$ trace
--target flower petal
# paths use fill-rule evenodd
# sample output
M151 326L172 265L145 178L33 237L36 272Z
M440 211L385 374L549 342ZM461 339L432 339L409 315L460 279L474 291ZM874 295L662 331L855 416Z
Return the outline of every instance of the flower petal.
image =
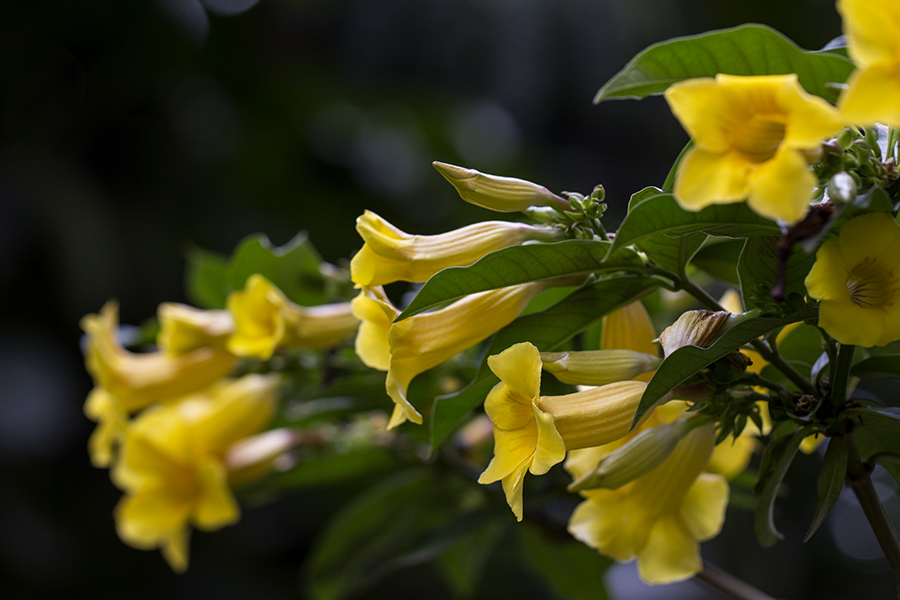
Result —
M237 522L240 517L240 510L229 486L227 473L223 464L217 459L208 459L198 466L198 473L200 481L200 493L194 505L193 514L193 522L197 527L208 531L217 529Z
M537 404L532 404L536 422L537 435L532 463L529 468L530 472L535 475L542 475L549 471L551 467L563 461L566 455L566 446L554 423L554 418L550 415L541 411Z
M851 220L841 229L839 240L842 254L847 266L851 270L860 263L870 258L879 258L885 254L888 248L900 238L900 226L889 213L875 212L862 215ZM896 256L888 258L896 260Z
M680 513L683 523L694 539L703 541L713 538L720 532L725 519L725 512L729 497L729 485L723 476L705 473L701 473L688 491L682 503Z
M805 284L807 291L811 297L821 300L833 300L843 302L851 302L846 280L849 269L844 259L839 239L832 239L826 241L819 249L816 256L816 261L805 279Z
M743 200L748 196L750 189L748 176L752 164L736 152L712 152L696 147L688 151L679 168L674 190L675 199L685 210L698 211L707 206L715 204L727 204Z
M855 72L848 81L848 87L842 94L839 101L839 106L848 120L861 125L870 125L877 122L900 128L900 69L897 62L876 64Z
M699 544L683 527L676 517L667 515L656 521L646 545L638 554L638 571L644 581L651 584L663 584L684 580L696 574L702 567L699 551Z
M750 208L759 215L772 219L778 219L791 223L798 221L805 215L817 180L811 172L803 154L783 144L772 159L758 165L748 176L751 189L747 201Z
M900 31L900 6L893 0L838 0L837 9L842 16L844 31L847 38L848 51L854 62L863 67L897 59L900 52L900 41L897 36Z

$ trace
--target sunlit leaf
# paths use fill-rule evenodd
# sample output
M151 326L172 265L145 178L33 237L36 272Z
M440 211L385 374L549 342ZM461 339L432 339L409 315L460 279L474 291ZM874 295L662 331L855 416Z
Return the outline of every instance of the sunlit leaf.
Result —
M242 290L248 277L256 273L263 275L277 286L293 301L301 305L310 306L320 304L326 301L324 294L324 279L319 270L322 260L305 233L301 232L286 245L279 247L274 247L264 234L255 234L243 239L232 255L227 272L227 282L232 290Z
M664 235L673 236L680 236L699 231L711 235L730 237L747 237L763 235L778 235L780 231L776 223L758 216L743 203L709 206L698 212L690 212L681 208L671 194L659 194L643 200L631 207L617 234L613 247L613 251L654 236Z
M770 75L796 73L802 86L809 92L834 102L838 92L828 84L844 83L855 67L851 61L835 53L804 51L775 30L761 25L752 24L693 36L677 38L650 46L636 56L597 92L594 103L616 98L640 99L649 95L661 94L671 85L680 81L701 77L713 77L719 73L738 75Z

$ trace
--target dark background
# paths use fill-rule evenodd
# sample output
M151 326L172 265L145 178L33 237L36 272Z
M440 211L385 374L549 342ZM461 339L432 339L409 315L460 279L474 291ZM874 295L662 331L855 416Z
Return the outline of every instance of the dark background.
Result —
M193 245L227 254L249 233L263 232L280 245L304 229L328 262L346 261L361 244L352 226L365 207L410 232L433 233L497 216L463 203L429 163L438 160L536 181L555 191L590 191L597 182L606 185L613 218L620 217L631 192L661 182L687 138L660 98L591 105L594 92L638 51L658 40L751 22L768 23L806 48L819 48L841 32L832 2L824 0L295 0L7 1L0 3L0 552L0 594L4 597L153 597L286 598L302 596L301 558L343 491L318 488L262 508L247 507L240 525L212 534L194 534L190 572L173 576L157 553L132 550L117 539L110 514L120 492L87 461L86 440L93 426L80 410L91 383L81 364L78 319L118 297L123 323L141 323L164 301L183 301L184 256ZM777 595L794 598L891 597L882 562L841 556L824 530L806 547L799 543L813 507L805 500L784 501L788 541L764 553L757 549L746 514L730 515L725 536L705 548L709 558ZM414 570L384 583L378 595L441 597L426 571ZM817 458L808 456L795 468L798 485L813 486ZM695 597L698 587L656 588L651 593ZM654 598L646 587L630 592L626 576L622 597ZM860 596L849 591L867 581Z

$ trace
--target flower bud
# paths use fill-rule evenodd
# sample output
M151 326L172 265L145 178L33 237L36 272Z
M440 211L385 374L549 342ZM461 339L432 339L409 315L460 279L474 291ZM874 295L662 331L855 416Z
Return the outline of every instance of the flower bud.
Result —
M599 350L593 351L550 353L541 353L542 368L551 373L561 382L577 385L587 385L598 386L620 381L630 380L644 373L655 370L661 362L659 358L649 354L627 350Z
M572 492L598 488L615 489L648 473L659 465L672 454L678 444L690 431L704 423L704 419L680 419L673 422L652 427L640 433L624 445L603 457L594 469L575 480L567 489Z
M832 177L827 186L827 191L829 199L836 203L845 203L853 201L857 194L857 184L849 173L842 171Z
M549 191L545 187L520 179L487 175L474 170L434 161L433 166L455 187L463 200L481 207L500 212L513 212L522 211L534 206L550 206L565 210L570 205L567 201Z
M684 313L674 324L667 328L660 334L659 339L666 357L681 347L691 345L703 348L709 347L716 338L721 328L729 318L731 313L724 311L714 312L706 310L693 310Z

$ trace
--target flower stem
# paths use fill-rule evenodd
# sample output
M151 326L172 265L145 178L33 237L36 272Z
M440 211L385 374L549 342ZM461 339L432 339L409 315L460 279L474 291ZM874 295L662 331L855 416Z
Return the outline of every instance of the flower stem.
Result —
M712 587L729 596L737 600L773 600L773 598L765 593L742 580L705 562L703 569L696 576Z
M883 552L896 577L900 582L900 540L877 494L870 476L871 468L864 464L851 438L847 435L846 440L849 451L848 467L846 481L855 494Z
M839 348L832 379L831 394L831 401L833 406L840 407L845 404L849 379L849 373L854 353L857 346L841 344Z

